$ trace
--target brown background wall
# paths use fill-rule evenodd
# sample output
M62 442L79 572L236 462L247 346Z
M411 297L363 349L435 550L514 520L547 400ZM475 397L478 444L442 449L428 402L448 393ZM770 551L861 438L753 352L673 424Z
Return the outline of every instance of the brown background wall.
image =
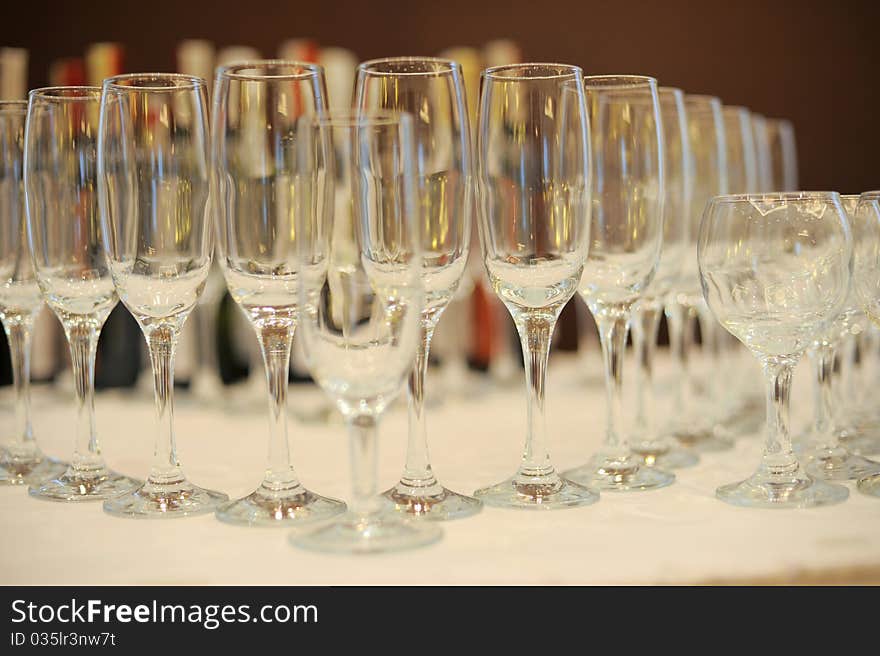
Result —
M802 188L853 192L880 187L880 132L876 120L880 107L880 2L747 0L707 1L577 0L433 0L426 2L391 0L289 0L141 1L69 0L58 2L26 1L15 4L15 19L7 2L0 20L0 45L22 46L31 50L31 86L45 85L49 62L59 57L80 55L88 43L109 40L122 42L126 49L126 70L173 70L175 46L183 38L206 37L219 45L250 44L272 57L284 38L311 37L323 44L349 47L363 59L394 54L434 54L451 45L481 45L492 38L511 37L521 44L526 58L578 63L589 73L641 73L655 75L663 84L679 86L690 92L714 93L730 104L744 104L765 115L791 117L797 130Z

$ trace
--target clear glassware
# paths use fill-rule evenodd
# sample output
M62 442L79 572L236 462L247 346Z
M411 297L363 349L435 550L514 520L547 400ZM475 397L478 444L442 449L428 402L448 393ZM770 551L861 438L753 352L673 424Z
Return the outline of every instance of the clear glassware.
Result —
M214 85L213 136L215 187L214 199L217 213L218 253L229 291L248 319L257 336L265 368L269 409L269 437L268 462L263 480L252 494L219 507L215 516L222 521L239 525L288 526L308 521L326 519L345 510L345 503L310 492L301 484L292 464L288 439L287 418L288 373L292 342L299 316L298 280L300 273L296 225L297 197L310 182L302 173L296 149L299 138L296 125L301 117L326 110L326 84L321 66L276 60L264 60L219 67Z
M408 114L378 110L358 113L332 112L300 120L298 130L301 173L304 183L298 227L301 237L297 245L302 258L300 284L300 332L308 367L317 382L338 407L347 424L351 442L353 493L348 513L321 525L294 530L289 537L293 545L322 552L363 553L401 550L425 545L440 539L443 533L438 523L416 521L406 515L387 511L387 502L376 494L378 422L385 409L400 394L419 347L424 290L416 153L412 121Z
M642 76L587 76L584 82L590 124L593 159L591 244L588 259L579 282L579 293L587 304L597 324L604 359L607 406L605 439L602 448L585 464L568 471L564 475L579 483L613 491L637 491L661 488L675 481L674 475L656 467L646 467L643 459L633 453L623 432L622 373L627 330L633 308L647 292L659 266L663 234L663 199L666 187L663 126L656 80Z
M477 490L473 495L492 506L537 509L555 509L593 504L599 497L596 491L560 476L551 462L548 450L545 419L545 378L552 334L562 308L575 294L589 251L591 163L588 120L581 68L572 65L529 63L488 68L483 72L478 136L478 183L480 187L480 238L484 260L492 288L510 312L520 336L526 373L527 425L525 445L517 473L503 482Z
M853 287L857 299L865 313L873 324L880 326L880 191L869 191L861 194L855 211L852 215L853 239L854 243L853 258ZM880 474L875 473L859 480L857 486L859 491L874 497L880 497ZM873 450L869 448L864 452Z
M664 166L663 241L659 265L652 281L632 310L631 326L633 346L637 361L635 381L637 406L634 430L630 438L630 445L634 454L642 459L646 465L668 470L696 465L698 456L691 451L681 447L669 436L661 437L657 432L655 402L656 393L653 375L653 364L663 301L676 286L682 271L682 262L691 254L689 213L693 171L693 160L689 143L683 93L680 89L660 87L658 93L660 116L663 128L665 162Z
M769 192L774 191L773 186L772 155L770 146L769 133L766 119L763 115L751 112L751 121L755 150L757 173L757 187L755 191L762 192Z
M728 435L715 431L715 421L709 418L696 393L695 377L692 366L693 322L697 317L698 309L704 302L701 293L695 248L701 216L708 201L716 195L727 193L727 154L722 106L719 99L711 96L685 94L685 104L689 141L694 162L692 191L689 211L692 249L690 255L684 258L683 269L676 287L667 297L664 308L669 330L672 358L676 363L678 386L675 392L675 415L665 431L677 438L682 444L699 452L714 452L732 448L733 442Z
M96 351L101 328L118 300L102 245L97 186L97 137L101 90L97 87L54 87L32 90L29 94L29 107L25 141L24 174L29 244L38 284L45 300L61 322L69 344L75 385L77 413L74 450L67 469L59 476L31 486L29 492L33 497L57 501L83 501L107 499L132 489L141 483L108 469L100 451L94 409L94 380Z
M814 374L814 421L810 431L802 439L798 454L810 474L829 480L855 480L872 473L880 472L880 464L850 452L839 439L843 429L840 420L842 410L837 403L840 377L834 373L835 360L843 343L861 312L857 297L851 286L851 291L842 310L824 333L810 347L807 352ZM854 216L859 199L859 195L841 195L841 204L848 218Z
M426 298L421 320L421 342L408 383L409 428L406 460L403 473L396 485L384 494L396 510L410 515L438 520L456 519L473 515L481 509L481 501L445 488L434 475L429 458L425 412L425 384L431 341L438 321L457 290L466 271L469 249L473 189L470 135L467 104L461 66L449 59L398 57L368 61L360 64L355 85L355 107L363 112L376 109L408 112L412 118L418 156L415 161L419 192L420 219L424 268L422 274Z
M773 191L794 191L798 189L798 168L796 142L794 127L790 121L783 119L771 119L767 118L766 123L771 159L771 167L773 186Z
M136 518L170 518L213 512L228 496L196 486L187 480L177 459L173 406L174 355L181 328L201 296L211 265L213 242L209 206L210 168L205 81L197 77L177 74L132 74L107 78L103 83L98 140L98 185L104 245L117 295L139 323L149 347L154 380L157 421L157 434L152 468L145 483L133 491L103 502L104 510L113 515Z
M764 453L759 468L749 479L717 488L716 497L730 504L766 508L808 507L842 502L848 497L848 488L816 479L804 471L792 449L788 423L791 376L794 366L806 350L829 326L844 306L850 284L852 236L837 192L799 192L719 196L711 200L704 213L699 234L698 255L703 293L711 310L723 327L744 343L763 366L767 395L767 429Z
M67 465L44 455L37 444L31 422L30 399L30 371L31 337L35 319L42 307L43 303L27 247L25 201L23 182L24 135L27 112L27 101L0 101L0 315L10 348L15 398L15 420L11 429L14 433L3 438L9 438L0 449L0 485L38 484L64 472Z

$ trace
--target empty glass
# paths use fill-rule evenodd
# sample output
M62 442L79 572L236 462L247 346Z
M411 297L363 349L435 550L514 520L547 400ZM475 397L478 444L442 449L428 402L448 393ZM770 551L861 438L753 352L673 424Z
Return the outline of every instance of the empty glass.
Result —
M399 395L419 348L421 316L424 298L416 155L412 121L406 114L378 110L365 113L333 112L301 120L298 127L301 174L305 185L299 199L302 209L297 223L301 238L297 246L302 258L300 281L300 333L308 366L314 378L340 409L350 432L353 491L349 512L318 527L293 531L290 538L293 545L320 551L360 553L406 549L434 542L443 535L438 523L416 522L402 514L382 511L386 504L376 494L378 421L386 408Z
M409 380L409 429L406 462L401 479L385 495L399 512L433 519L452 519L470 516L481 509L479 500L452 491L441 485L433 473L429 458L425 417L425 380L432 337L440 317L457 290L466 269L471 231L472 191L471 141L463 77L460 65L448 59L402 57L368 61L359 65L355 91L355 107L362 111L377 109L403 111L411 114L417 153L415 163L419 192L420 221L424 268L422 272L426 298L421 320L421 342Z
M104 501L104 511L114 515L138 518L169 518L212 512L229 497L224 494L198 487L187 481L177 459L173 406L174 355L181 328L202 294L211 264L212 246L209 206L210 166L205 81L194 76L170 74L136 74L111 77L103 83L98 140L98 167L103 239L117 295L139 323L149 347L154 380L157 421L157 436L152 467L145 484L132 492Z
M525 445L518 471L506 481L477 490L474 495L489 505L520 508L553 509L585 505L599 500L597 492L560 476L549 459L545 422L545 379L551 339L558 316L577 288L589 250L590 216L589 200L591 168L589 130L581 68L563 64L525 64L492 67L483 72L478 137L478 179L481 194L480 235L484 260L492 287L512 316L520 336L525 366L528 421Z
M852 218L854 245L853 262L853 287L858 300L869 319L876 325L880 325L880 190L862 193ZM862 492L871 496L880 497L880 474L874 474L859 480L857 488Z
M790 121L782 119L766 119L767 137L769 142L773 191L793 191L798 189L798 167L795 134L794 127Z
M631 324L633 346L637 361L635 381L637 400L636 420L630 443L633 453L643 459L646 465L669 469L687 467L696 464L698 459L694 453L680 447L669 437L660 437L657 431L655 411L655 391L653 375L653 361L664 298L677 286L685 258L692 255L689 214L693 169L693 162L689 144L683 92L679 89L659 87L658 95L664 142L665 174L663 216L663 242L660 261L654 278L633 309Z
M710 309L725 329L741 340L761 363L766 380L767 402L767 437L760 468L749 479L717 488L717 498L735 505L767 508L816 506L841 502L849 496L847 488L815 479L804 471L792 450L788 424L791 372L804 351L826 330L844 307L850 280L851 233L838 194L831 192L799 192L787 194L754 194L719 196L711 201L704 212L699 235L698 256L703 292Z
M287 404L288 372L292 341L298 319L300 262L297 247L296 216L298 195L309 188L309 178L301 173L296 148L299 138L297 122L303 116L326 110L326 86L322 69L317 65L270 60L230 65L219 69L215 83L213 139L216 190L214 196L218 217L218 255L231 295L243 310L256 333L260 345L268 388L269 416L269 442L267 470L258 489L245 497L222 506L217 512L217 518L233 524L282 526L330 517L345 510L344 503L315 494L303 487L292 465L287 432Z
M663 198L666 184L663 128L656 79L642 76L587 76L584 82L590 123L593 160L591 242L588 259L579 282L579 292L590 309L598 328L604 360L607 403L606 426L604 445L586 464L564 473L573 481L611 491L636 491L654 489L672 484L675 475L654 467L645 467L643 459L633 454L623 433L622 372L627 329L632 309L647 291L658 268L663 235Z
M9 438L0 451L0 485L38 484L64 472L66 465L45 456L36 443L31 422L30 405L30 371L31 335L35 319L43 304L26 243L25 195L23 185L23 171L24 133L28 104L23 101L0 101L0 315L7 338L10 350L15 397L15 420L12 435L2 435L4 439Z
M94 409L94 372L97 346L101 328L118 300L102 245L97 186L97 139L101 89L97 87L55 87L30 91L26 136L24 181L26 190L29 242L37 279L44 298L61 322L69 343L76 395L77 411L74 452L66 471L59 476L31 486L29 493L38 498L59 501L83 501L106 499L134 488L139 482L108 469L101 454L96 428Z
M696 318L698 309L704 302L701 292L695 247L702 213L708 201L713 197L727 192L727 154L722 106L718 98L702 95L685 95L685 104L689 141L694 162L692 191L689 212L692 248L689 256L684 257L682 272L675 289L667 297L664 309L669 330L671 349L678 373L674 417L666 430L684 445L701 452L708 452L729 449L733 446L732 440L724 434L716 434L714 421L707 417L707 409L699 405L696 397L694 377L691 364L693 337L692 320Z

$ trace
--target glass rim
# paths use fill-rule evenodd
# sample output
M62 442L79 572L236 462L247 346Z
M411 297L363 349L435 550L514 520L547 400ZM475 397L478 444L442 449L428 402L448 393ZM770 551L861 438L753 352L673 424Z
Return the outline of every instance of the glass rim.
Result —
M103 80L102 90L141 92L176 92L206 88L207 84L204 78L193 75L178 73L146 72L148 73L131 73L112 76ZM141 80L147 81L154 80L163 80L175 82L172 86L156 85L133 86L126 82ZM180 81L184 84L176 84Z
M809 200L825 200L832 201L840 198L840 194L835 191L793 191L789 192L765 192L715 195L710 199L709 203L716 204L727 203L725 204L740 203L763 202Z
M298 80L302 80L322 75L324 71L322 66L315 63L296 60L276 59L256 59L254 60L239 60L216 68L215 77L244 81ZM262 68L272 68L270 67L301 69L297 72L293 73L261 74L253 74L240 72L250 69L258 70Z
M0 114L20 114L18 113L26 114L28 109L28 101L24 100L2 100L0 103Z
M685 102L694 104L698 106L703 106L707 104L711 106L716 103L720 106L724 107L719 97L709 94L695 94L685 93Z
M649 87L658 88L658 83L656 78L650 76L626 74L610 74L606 75L596 75L584 76L584 87L593 90L620 90L637 89L643 87Z
M408 112L384 109L359 110L350 108L345 109L327 110L304 116L299 120L306 121L312 125L327 127L373 127L399 125L410 121L411 117Z
M880 189L876 190L869 190L858 194L859 199L865 199L871 201L880 200Z
M29 100L37 99L44 100L51 100L75 102L81 101L100 100L102 89L101 87L81 85L65 86L58 85L36 88L29 91L28 96Z
M484 69L481 73L481 78L495 80L520 82L534 80L548 80L557 79L564 80L577 79L578 76L583 77L583 69L578 65L551 62L526 62L495 66ZM506 74L511 71L520 70L526 68L566 69L567 72L543 75L520 75Z
M740 105L722 105L722 112L727 113L735 113L740 114L744 112L750 115L752 114L751 110L747 107Z
M462 70L459 62L449 58L426 56L393 56L367 60L360 63L357 68L358 73L362 72L377 76L440 76L461 74ZM393 71L379 70L373 67L384 64L396 64L394 63L407 64L426 63L435 64L446 68L439 68L435 70L413 71Z

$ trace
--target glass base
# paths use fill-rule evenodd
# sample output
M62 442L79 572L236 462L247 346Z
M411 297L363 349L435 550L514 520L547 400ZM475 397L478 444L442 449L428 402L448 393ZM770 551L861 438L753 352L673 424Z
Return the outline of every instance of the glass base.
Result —
M319 552L345 554L363 554L399 551L425 546L439 541L443 534L441 527L435 523L417 522L392 515L362 517L351 513L347 513L340 518L318 527L295 530L289 536L290 543L297 547Z
M880 463L849 453L844 447L830 448L820 448L814 447L804 451L801 461L805 464L806 471L812 476L826 480L856 480L872 474L880 472Z
M220 504L228 501L228 496L222 493L200 488L184 480L172 483L156 483L148 480L144 485L129 493L104 501L103 508L108 514L120 517L143 519L161 519L190 516L214 512Z
M711 429L708 428L691 430L681 429L672 432L672 436L683 446L699 453L710 453L728 450L733 448L734 442L732 438Z
M282 490L275 490L262 484L256 491L245 497L222 505L216 512L217 519L224 522L241 526L284 527L328 519L344 512L347 507L344 502L315 494L299 485Z
M858 455L865 456L880 455L880 430L874 428L857 426L845 429L839 435L840 444L846 448L849 452Z
M548 510L568 508L589 505L599 500L599 493L585 486L562 477L554 472L540 476L528 476L520 473L498 484L476 490L473 496L482 501L485 505L506 508Z
M644 465L665 470L681 469L696 465L699 461L699 457L692 451L669 444L661 440L653 442L631 443L631 449L633 456L639 458Z
M857 488L859 491L867 495L880 498L880 474L873 474L858 481Z
M439 521L458 519L469 517L481 511L483 505L480 500L454 492L440 485L436 481L430 486L418 486L408 485L400 482L394 487L383 493L382 497L388 501L392 511L407 516Z
M67 463L42 455L36 459L26 459L4 458L0 463L0 485L38 485L64 474L68 467Z
M799 469L793 474L776 476L760 472L743 481L719 487L716 491L716 498L733 505L756 508L804 508L836 504L845 501L850 493L847 487L812 478Z
M62 502L95 501L109 499L128 492L141 485L142 482L112 471L104 467L87 471L79 470L71 466L62 475L55 477L40 484L31 485L28 491L29 495L39 499Z
M662 488L672 484L676 475L655 467L642 466L640 459L629 455L621 458L599 453L584 465L567 471L562 474L577 483L594 487L604 491L626 492L631 491L646 491Z

